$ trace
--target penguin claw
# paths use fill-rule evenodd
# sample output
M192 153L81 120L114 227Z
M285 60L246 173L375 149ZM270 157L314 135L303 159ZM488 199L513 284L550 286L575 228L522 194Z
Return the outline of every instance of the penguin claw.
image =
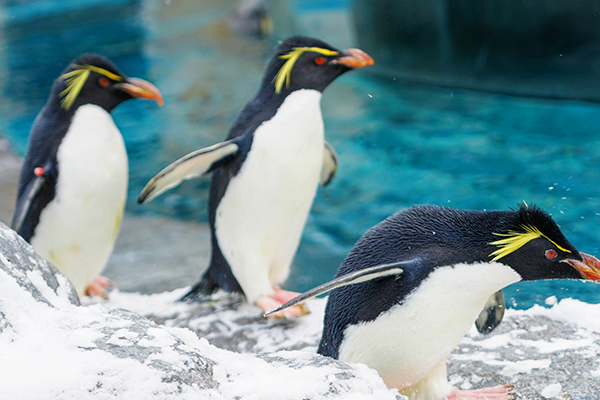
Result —
M85 287L84 292L85 295L91 297L96 296L101 297L106 300L108 299L106 294L106 290L114 285L111 281L104 277L98 276L92 280L92 282Z

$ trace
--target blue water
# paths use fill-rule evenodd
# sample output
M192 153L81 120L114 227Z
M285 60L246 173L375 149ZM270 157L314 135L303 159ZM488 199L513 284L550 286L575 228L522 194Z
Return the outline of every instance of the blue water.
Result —
M354 72L338 79L324 94L322 105L328 141L337 149L340 165L335 180L318 194L287 287L302 291L330 279L345 255L363 232L388 216L410 205L427 203L472 209L508 209L523 201L541 206L553 215L570 241L582 252L600 256L600 189L597 184L600 177L600 104L522 98L409 84ZM165 165L192 150L221 141L240 108L254 94L273 43L241 39L228 34L220 20L232 2L96 1L74 1L46 3L51 14L40 12L25 1L13 1L0 12L3 33L0 40L0 130L23 155L31 122L45 101L51 82L68 62L82 52L99 51L112 58L126 74L151 80L162 91L166 105L160 109L150 102L134 101L123 104L112 114L124 134L130 158L130 187L128 212L165 214L176 218L206 221L207 179L188 182L141 208L133 203L143 185ZM505 291L510 305L519 308L542 304L548 296L572 297L591 302L600 302L600 285L577 282L555 281L515 285Z

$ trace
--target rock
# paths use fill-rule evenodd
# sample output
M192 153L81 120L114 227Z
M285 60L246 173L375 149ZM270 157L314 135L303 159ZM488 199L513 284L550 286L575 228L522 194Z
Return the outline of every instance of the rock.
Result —
M365 398L400 399L400 394L386 387L375 371L360 365L350 365L306 352L299 351L258 354L240 354L216 348L188 329L160 326L134 312L99 304L81 307L72 285L54 266L40 258L15 232L0 223L0 372L0 384L3 399L57 399L74 398L97 399L172 399L195 398L220 399L361 399Z
M509 383L514 384L519 399L547 399L545 393L555 392L560 386L560 397L581 400L594 400L600 397L600 332L589 328L583 318L581 327L549 318L543 314L555 316L567 310L574 315L580 315L582 307L591 306L596 309L595 315L600 316L600 305L590 305L570 299L564 299L552 311L538 306L528 311L509 310L506 318L490 336L483 336L474 329L465 337L449 358L448 373L451 383L460 388L465 389ZM595 314L591 314L588 318L593 319Z
M550 309L537 306L525 311L508 309L504 320L496 330L487 336L482 335L473 327L448 358L448 374L450 382L456 387L467 390L510 383L514 384L518 399L545 400L548 393L579 400L596 400L600 391L600 305L583 303L573 299L565 299ZM131 307L141 314L167 326L187 327L216 346L242 353L257 354L260 358L276 357L287 350L302 349L302 353L314 354L321 335L323 314L326 300L321 298L307 303L312 314L292 320L267 320L261 317L258 307L247 304L240 297L221 293L213 297L211 302L189 304L176 301L185 293L186 288L172 292L147 296L131 293L112 292L108 304Z
M0 223L0 270L9 276L22 288L26 291L38 302L55 307L55 296L60 298L73 305L80 305L79 298L69 280L61 274L56 267L36 254L32 247L4 224ZM10 301L0 294L1 298L6 302Z

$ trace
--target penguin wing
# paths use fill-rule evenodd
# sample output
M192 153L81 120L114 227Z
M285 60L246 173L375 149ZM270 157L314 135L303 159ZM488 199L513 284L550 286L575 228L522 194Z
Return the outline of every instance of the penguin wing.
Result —
M23 236L29 241L30 237L25 237L21 231L27 218L31 218L30 212L34 209L38 209L38 216L45 204L39 204L38 200L43 192L51 190L55 179L54 173L56 170L54 163L49 159L41 168L38 173L34 172L35 176L27 185L18 199L14 216L12 221L11 228ZM50 186L45 184L52 181Z
M404 270L400 267L415 263L417 260L413 260L403 261L395 263L380 265L363 269L344 275L310 290L298 296L275 309L264 314L265 317L289 307L328 292L339 287L355 284L372 280L379 278L402 274Z
M505 310L505 299L502 290L501 290L491 295L486 304L475 322L476 327L479 332L485 335L491 333L500 323L503 317Z
M320 178L320 182L322 186L326 186L330 183L334 176L337 170L338 160L337 155L334 149L328 142L324 142L324 158Z
M177 186L184 180L190 179L201 176L228 162L238 154L239 146L235 143L236 139L232 139L209 147L192 152L169 165L150 180L139 195L137 202L141 204L151 200L167 190Z

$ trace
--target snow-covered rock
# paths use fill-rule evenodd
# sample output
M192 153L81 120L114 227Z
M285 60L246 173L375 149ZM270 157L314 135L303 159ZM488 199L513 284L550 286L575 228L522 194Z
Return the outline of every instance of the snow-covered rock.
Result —
M600 398L600 304L589 304L565 298L550 308L537 307L527 310L507 310L504 321L490 336L481 335L473 328L448 358L448 373L451 384L465 390L514 383L518 399L539 400L556 397L583 400L596 400ZM168 326L187 327L217 346L243 353L278 352L302 349L304 353L314 354L321 335L325 298L307 302L312 314L293 320L265 320L256 306L246 304L234 296L219 294L210 303L190 304L177 302L187 289L179 290L151 295L113 291L108 302L101 303L108 307L127 307L160 323Z
M360 365L349 365L308 352L291 351L257 354L240 354L217 348L188 329L160 326L134 312L101 304L81 306L71 284L53 266L36 255L29 245L4 225L0 224L0 397L8 399L187 399L191 398L214 399L362 399L366 398L399 399L401 395L386 387L375 371Z

